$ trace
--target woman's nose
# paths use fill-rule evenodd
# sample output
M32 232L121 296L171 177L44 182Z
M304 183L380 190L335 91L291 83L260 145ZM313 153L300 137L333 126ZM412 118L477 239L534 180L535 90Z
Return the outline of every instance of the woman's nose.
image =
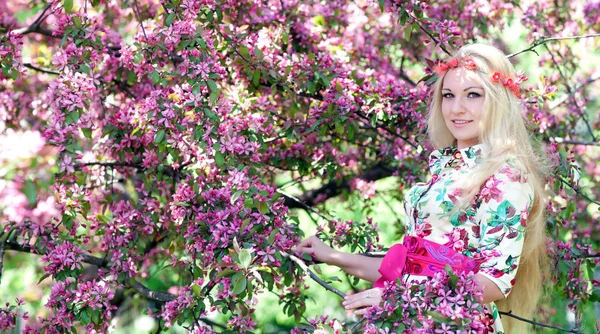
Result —
M452 107L452 111L455 113L461 113L465 112L465 110L462 98L455 98Z

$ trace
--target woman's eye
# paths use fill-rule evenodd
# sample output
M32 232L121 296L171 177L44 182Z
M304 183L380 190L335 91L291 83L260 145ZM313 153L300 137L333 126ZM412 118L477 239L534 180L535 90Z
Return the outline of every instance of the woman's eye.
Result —
M474 92L469 92L467 96L470 98L476 98L482 96L478 93Z
M449 93L446 93L441 96L444 98L452 98L454 97L453 94Z

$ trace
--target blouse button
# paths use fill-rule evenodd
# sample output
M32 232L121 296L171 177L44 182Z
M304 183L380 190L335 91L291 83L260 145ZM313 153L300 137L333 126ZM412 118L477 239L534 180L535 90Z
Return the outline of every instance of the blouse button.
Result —
M460 151L456 151L454 154L454 158L457 159L461 159L462 155Z

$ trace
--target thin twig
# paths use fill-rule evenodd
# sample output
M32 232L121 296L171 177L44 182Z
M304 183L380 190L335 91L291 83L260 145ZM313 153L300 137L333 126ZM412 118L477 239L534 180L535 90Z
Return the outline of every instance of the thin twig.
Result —
M138 1L136 0L134 2L139 22L142 29L143 34L145 38L147 44L149 44L149 40L146 34L145 29L143 25L141 14L141 12L138 5Z
M599 79L600 79L600 70L589 77L586 81L579 84L573 88L573 91L576 92L580 90L582 88L594 82ZM560 105L569 99L570 95L566 94L561 97L561 98L554 101L549 105L548 110L552 110Z
M499 311L499 314L506 316L508 316L521 321L538 326L548 328L555 329L566 332L567 333L575 333L577 334L584 333L576 329L567 329L556 326L546 324L537 322L521 317L514 315L511 313L512 311L507 312L501 311Z
M577 193L576 194L588 201L588 202L596 204L600 206L600 202L597 201L593 199L581 192L581 190L570 183L559 175L555 175L562 183L568 186L573 190Z
M27 27L22 28L14 30L14 32L19 34L26 35L32 33L37 33L41 34L45 36L56 38L62 38L62 35L54 35L52 31L48 29L41 27L41 23L48 17L43 15L51 8L51 5L47 5L46 7L34 22Z
M575 95L572 91L570 86L568 80L561 69L560 65L559 65L554 56L554 55L547 45L544 45L545 49L547 50L551 57L552 61L556 67L560 75L564 82L565 87L569 95L572 99L573 103L577 109L588 130L588 131L591 136L593 141L597 140L589 123L586 117L584 112L579 105L575 97ZM561 57L562 59L562 54Z
M433 36L431 32L430 32L426 29L419 23L417 18L413 16L410 12L406 11L406 12L413 20L413 22L417 24L421 30L431 38L433 42L449 56L453 55L443 46L441 42L440 42Z
M295 263L304 271L308 273L311 278L327 290L332 292L341 297L341 298L345 298L346 294L328 284L311 271L308 267L302 260L295 256L284 252L280 252L283 256L287 257Z
M545 44L545 43L563 40L577 39L575 40L583 39L587 38L600 37L600 34L592 34L590 35L575 36L563 37L543 38L535 42L529 47L518 52L509 55L506 57L510 58L520 54L528 51L532 51L535 52L533 49L538 46Z
M320 217L327 221L333 220L325 216L308 205L296 197L281 190L282 189L277 189L277 192L284 196L285 196L291 199L296 202L303 208L318 215Z
M130 163L118 162L90 162L88 163L80 163L75 165L75 168L79 168L87 166L91 166L114 167L129 167L138 169L142 169L144 168L140 165Z
M3 266L3 259L5 251L6 244L9 239L11 234L13 230L11 228L7 234L5 239L4 240L0 242L0 284L2 280ZM4 233L5 232L1 233L4 234Z

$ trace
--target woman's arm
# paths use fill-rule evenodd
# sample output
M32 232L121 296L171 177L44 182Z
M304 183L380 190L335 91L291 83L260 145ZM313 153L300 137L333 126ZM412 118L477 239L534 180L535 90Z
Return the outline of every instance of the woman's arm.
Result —
M476 282L482 290L481 302L485 304L499 300L505 298L499 287L491 280L483 275L478 274L474 277Z
M380 276L378 270L383 259L364 256L337 251L327 245L315 236L311 236L303 241L294 248L295 252L311 254L314 260L339 267L348 274L374 283Z

